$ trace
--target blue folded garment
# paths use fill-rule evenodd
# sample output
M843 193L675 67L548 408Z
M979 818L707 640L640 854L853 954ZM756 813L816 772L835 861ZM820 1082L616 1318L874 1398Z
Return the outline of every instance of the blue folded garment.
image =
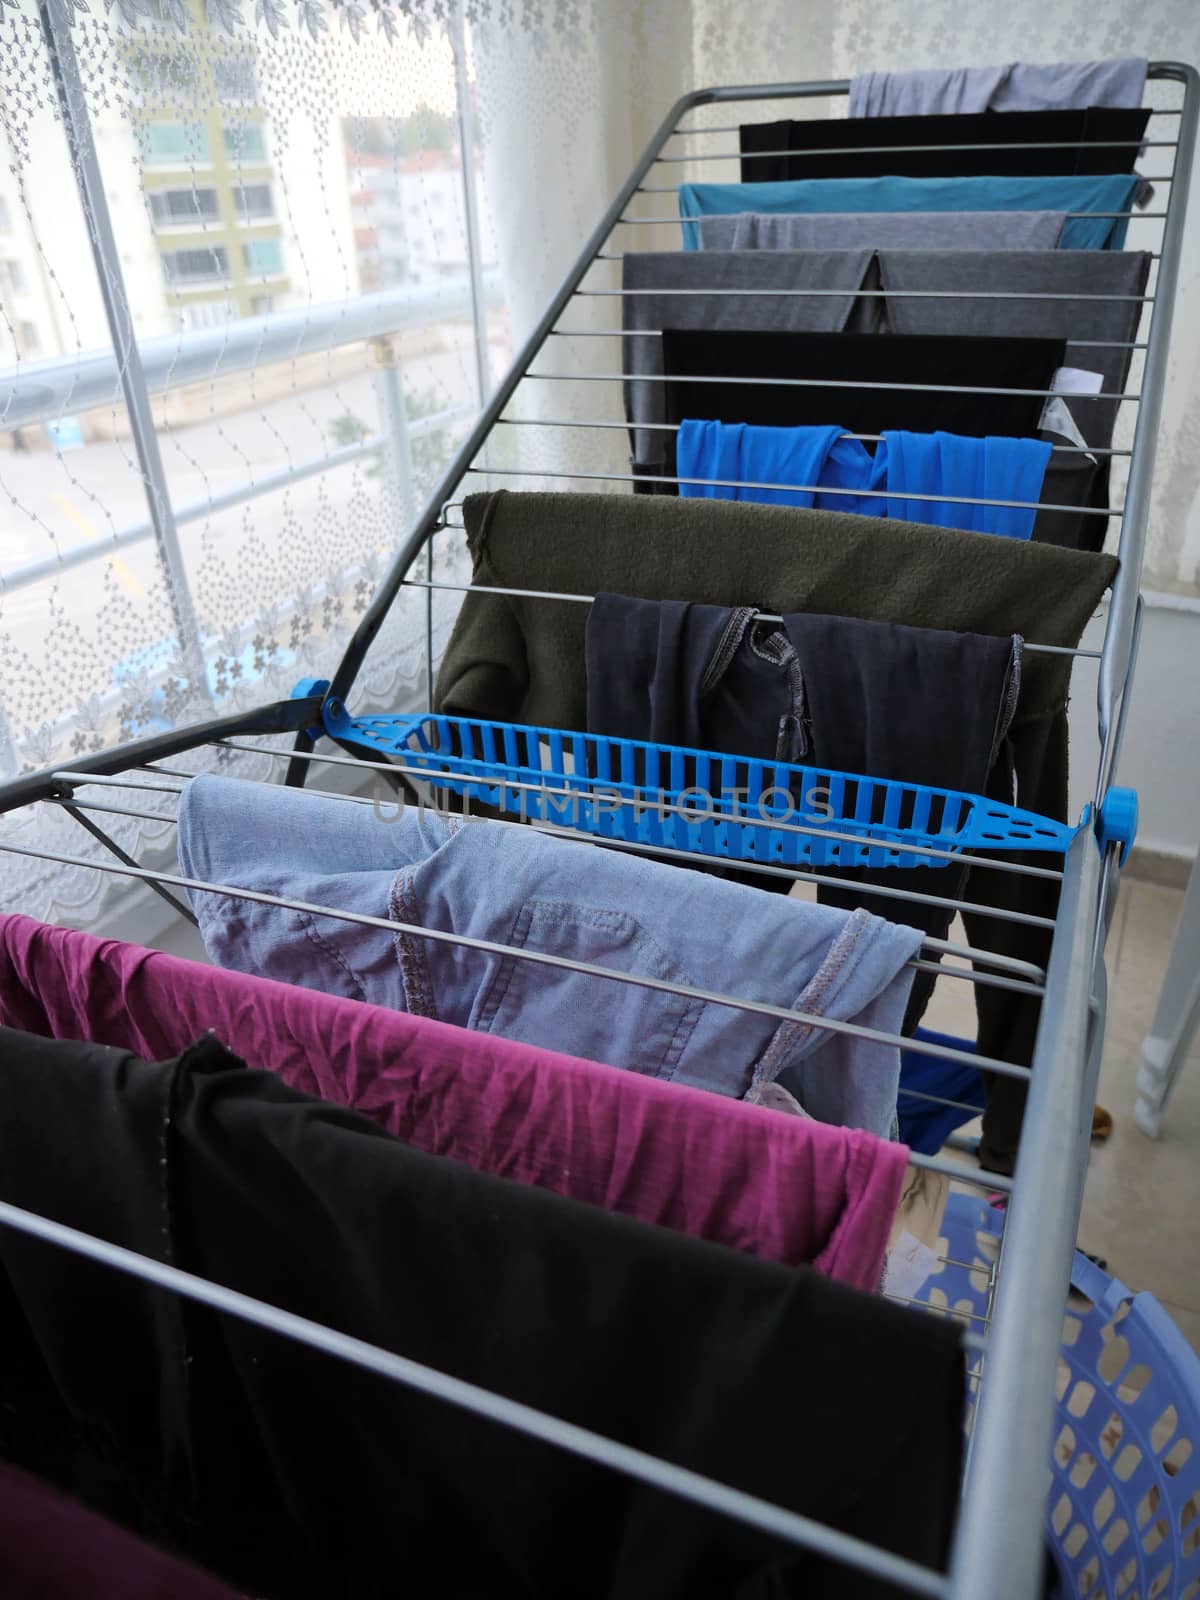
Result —
M687 419L680 424L675 450L680 496L756 501L877 516L1023 539L1030 538L1052 446L1039 440L992 437L980 439L940 432L919 434L899 430L884 432L873 458L861 441L846 437L839 426L780 428ZM1023 502L1023 507L959 503L978 499ZM720 480L715 483L688 483L688 479ZM940 494L959 497L949 502L937 498Z
M955 1130L985 1110L986 1094L983 1076L976 1068L924 1054L919 1047L925 1042L965 1050L974 1050L971 1040L918 1028L915 1033L912 1048L901 1053L901 1084L898 1103L900 1137L913 1151L935 1155Z
M1065 249L1121 249L1126 235L1128 218L1104 213L1128 213L1140 179L1137 174L1081 176L979 176L956 178L888 177L717 184L681 184L679 202L685 249L699 250L701 227L692 218L740 213L799 213L1056 211L1068 214L1059 246Z

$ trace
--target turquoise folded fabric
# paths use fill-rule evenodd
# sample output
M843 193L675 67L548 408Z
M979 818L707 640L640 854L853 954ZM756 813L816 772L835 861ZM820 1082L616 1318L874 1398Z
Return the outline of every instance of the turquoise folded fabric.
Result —
M718 184L681 184L679 198L685 249L699 250L702 227L692 218L745 212L766 213L961 212L1049 211L1067 213L1060 249L1117 250L1123 246L1129 217L1105 213L1129 213L1139 180L1136 174L1089 176L980 176L957 178L889 177Z

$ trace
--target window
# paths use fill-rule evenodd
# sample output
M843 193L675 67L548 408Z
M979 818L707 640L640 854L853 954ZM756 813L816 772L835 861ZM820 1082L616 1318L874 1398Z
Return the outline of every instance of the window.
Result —
M222 280L228 278L228 261L226 249L219 247L211 247L164 252L162 256L163 265L168 284L183 287L199 283Z
M24 270L21 263L13 259L0 260L0 276L12 294L20 295L26 292L26 279Z
M148 198L151 215L156 226L176 226L201 223L217 220L219 216L216 189L209 187L157 190L149 192Z
M216 57L213 63L215 84L218 99L222 102L237 101L255 103L258 99L257 83L253 61L247 57Z
M155 122L144 125L145 162L149 165L186 165L194 163L207 163L210 159L207 132L201 124L177 122Z
M273 195L270 184L243 184L235 186L234 197L239 219L245 221L270 219L274 217Z
M268 294L253 296L250 301L250 310L252 315L268 315L274 311L274 296Z
M244 243L242 247L244 264L247 272L252 274L273 275L279 274L283 271L281 243L279 239L263 239Z
M231 161L240 162L266 161L266 149L264 129L261 123L244 123L234 127L226 127L223 131L225 151Z
M36 356L40 351L40 339L36 324L28 321L21 321L18 327L20 350L23 357L28 358Z
M131 79L143 96L157 96L163 99L181 99L187 94L187 67L172 52L152 49L133 49L128 56Z
M222 325L238 317L238 307L233 299L221 298L182 305L178 313L181 326L191 330L196 330Z

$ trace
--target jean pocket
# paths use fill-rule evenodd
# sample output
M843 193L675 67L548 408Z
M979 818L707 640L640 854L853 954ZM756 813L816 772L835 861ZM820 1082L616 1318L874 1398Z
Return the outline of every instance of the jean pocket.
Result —
M703 1003L666 991L507 956L500 960L475 1000L469 1027L667 1080L677 1073L704 1007ZM680 985L692 982L633 915L606 908L594 908L568 901L530 900L523 904L507 942L519 948Z

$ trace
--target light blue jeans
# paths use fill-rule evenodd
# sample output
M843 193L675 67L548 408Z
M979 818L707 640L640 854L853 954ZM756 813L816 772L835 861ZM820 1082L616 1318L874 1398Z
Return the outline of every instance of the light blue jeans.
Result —
M188 784L179 811L179 856L185 875L511 946L897 1032L905 1009L921 932L873 916L764 893L707 875L515 825L445 818L387 802L378 809L281 787L202 776ZM898 1049L722 1005L398 931L394 934L324 916L193 890L191 897L210 956L224 966L410 1012L752 1101L782 1072L806 1111L820 1120L893 1134L899 1070Z

